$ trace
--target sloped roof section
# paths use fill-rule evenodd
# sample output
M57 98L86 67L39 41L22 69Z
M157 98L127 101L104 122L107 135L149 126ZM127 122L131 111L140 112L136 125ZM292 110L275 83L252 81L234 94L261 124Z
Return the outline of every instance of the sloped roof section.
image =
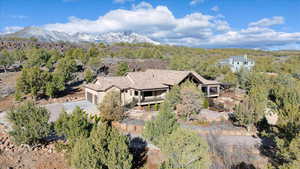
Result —
M153 69L149 69L144 72L130 72L125 75L127 76L117 77L98 77L95 83L86 85L87 88L89 88L100 91L104 91L114 86L121 89L126 89L131 88L141 90L157 89L166 88L169 86L177 85L178 84L191 74L198 79L201 83L206 85L219 84L219 82L205 79L197 73L193 71L183 71L169 70Z
M131 84L129 80L125 77L122 77L118 76L116 77L97 77L97 80L93 83L87 84L85 87L93 89L99 91L103 91L107 90L112 87L116 87L120 89L126 89L131 87Z
M144 72L131 72L127 73L126 77L131 81L132 85L131 87L137 89L145 89L143 90L149 89L166 88L169 86L165 85L156 79L155 80L155 75L151 74L151 72L146 71Z

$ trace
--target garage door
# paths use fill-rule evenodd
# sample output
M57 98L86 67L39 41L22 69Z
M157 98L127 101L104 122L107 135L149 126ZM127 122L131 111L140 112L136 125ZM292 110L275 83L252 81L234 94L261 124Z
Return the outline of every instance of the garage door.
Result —
M87 100L92 103L93 103L93 94L88 92L87 93Z

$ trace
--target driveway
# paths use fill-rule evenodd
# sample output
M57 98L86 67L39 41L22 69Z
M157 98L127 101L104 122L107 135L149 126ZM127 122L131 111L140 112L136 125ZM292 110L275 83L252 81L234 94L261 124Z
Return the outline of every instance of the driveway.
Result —
M60 114L64 111L68 112L66 113L70 113L77 107L78 107L82 109L88 114L92 115L97 113L98 111L97 106L85 100L81 100L83 101L78 101L61 103L57 103L49 104L44 106L50 113L50 121L52 122L57 120Z

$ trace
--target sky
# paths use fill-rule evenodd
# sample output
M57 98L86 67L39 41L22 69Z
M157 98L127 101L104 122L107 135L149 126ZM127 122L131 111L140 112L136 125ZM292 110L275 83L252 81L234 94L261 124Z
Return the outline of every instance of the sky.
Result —
M50 30L64 32L71 34L81 32L100 33L126 31L132 31L147 36L152 39L166 44L210 48L238 48L277 49L300 49L300 0L143 0L145 1L137 0L0 0L0 32L5 33L15 32L27 26L38 26Z

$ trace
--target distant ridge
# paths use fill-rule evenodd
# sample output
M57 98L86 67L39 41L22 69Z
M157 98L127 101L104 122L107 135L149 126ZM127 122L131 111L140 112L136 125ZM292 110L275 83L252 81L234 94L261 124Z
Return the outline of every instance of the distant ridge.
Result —
M63 32L53 31L47 30L43 28L30 26L16 32L2 35L0 37L10 37L25 38L29 38L33 37L43 42L56 42L60 41L76 43L87 42L101 42L109 44L116 43L124 42L131 43L144 43L161 44L151 39L146 36L142 35L132 32L119 32L97 33L77 33L73 35Z

